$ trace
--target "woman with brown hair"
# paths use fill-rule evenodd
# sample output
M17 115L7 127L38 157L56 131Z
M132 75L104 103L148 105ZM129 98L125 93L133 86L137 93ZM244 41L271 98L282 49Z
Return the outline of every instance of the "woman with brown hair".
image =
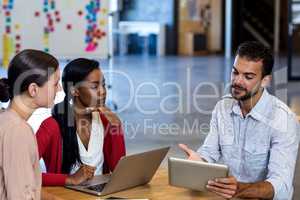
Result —
M41 199L41 174L39 166L39 161L37 145L35 137L31 128L26 121L37 108L53 106L56 93L60 88L59 82L60 76L58 61L51 55L41 51L35 50L24 50L15 56L10 63L8 69L8 78L0 79L0 101L5 102L10 100L10 105L5 111L0 113L0 200L37 200Z

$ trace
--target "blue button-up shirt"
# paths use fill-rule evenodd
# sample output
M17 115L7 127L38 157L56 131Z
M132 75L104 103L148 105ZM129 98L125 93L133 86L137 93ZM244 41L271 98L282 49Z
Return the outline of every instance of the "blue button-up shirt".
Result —
M236 177L238 181L246 183L254 183L260 181L268 181L273 185L275 193L274 199L286 200L292 198L293 190L293 180L294 172L297 156L299 140L299 124L295 115L284 103L277 98L269 94L266 89L257 103L248 114L244 117L237 101L230 96L226 96L218 102L213 112L210 127L210 132L206 138L204 143L198 150L202 157L209 162L225 164L229 166L230 174Z

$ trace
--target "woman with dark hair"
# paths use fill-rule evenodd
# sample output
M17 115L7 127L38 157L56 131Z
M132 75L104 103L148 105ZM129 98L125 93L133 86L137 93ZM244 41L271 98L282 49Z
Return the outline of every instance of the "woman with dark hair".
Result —
M62 78L63 88L66 95L63 102L55 105L51 116L42 123L36 135L38 143L40 157L44 159L47 170L43 177L42 181L44 186L54 185L79 184L84 180L79 178L69 179L84 168L93 175L112 172L120 158L125 155L125 145L122 127L119 118L105 106L106 93L105 84L105 79L97 61L81 58L69 62L64 69Z
M54 103L54 99L57 91L60 90L59 79L60 73L58 68L59 64L57 60L52 56L41 51L35 50L24 50L15 56L10 63L8 70L8 78L0 79L0 102L6 102L10 100L10 106L4 111L0 113L0 199L3 200L11 199L16 200L37 200L41 199L41 174L39 166L39 160L36 139L31 128L26 121L37 108L44 107L52 107Z
M8 80L4 78L2 79L0 79L0 93L1 91L0 98L0 112L4 111L5 110L3 106L2 108L2 103L8 102L9 101Z

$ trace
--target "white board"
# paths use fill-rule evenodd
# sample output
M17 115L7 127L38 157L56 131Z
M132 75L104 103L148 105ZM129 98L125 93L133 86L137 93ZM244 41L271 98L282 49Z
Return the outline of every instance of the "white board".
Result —
M108 47L108 18L109 0L38 0L13 0L13 7L10 11L10 20L11 32L9 36L13 40L12 47L14 50L11 57L16 53L15 43L20 43L21 49L30 48L44 50L48 48L50 53L60 59L71 59L79 57L97 58L107 58L109 50ZM87 49L88 45L86 42L86 33L88 24L87 15L94 13L96 21L94 26L95 30L100 29L99 35L105 34L100 39L95 37L94 36L93 41L98 43L97 47ZM3 51L3 35L6 31L6 10L2 6L11 0L0 0L0 59L2 59ZM49 33L47 40L44 33L45 27L48 27L47 13L48 15L49 13L53 22L54 31ZM88 12L87 7L93 5L96 10L97 1L100 5L99 11L92 12ZM55 9L51 9L51 2L54 2ZM16 36L20 35L20 40L16 40ZM44 8L48 8L48 12L44 12ZM60 22L56 22L56 18L60 18ZM59 15L54 15L57 10ZM49 4L44 5L45 1ZM67 28L71 26L71 30Z

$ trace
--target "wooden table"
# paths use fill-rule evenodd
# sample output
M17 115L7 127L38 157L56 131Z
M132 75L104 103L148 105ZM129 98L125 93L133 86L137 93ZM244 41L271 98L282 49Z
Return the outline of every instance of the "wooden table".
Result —
M43 189L52 194L63 199L68 200L97 200L104 199L110 197L117 197L135 199L155 199L159 200L161 199L166 200L170 199L171 200L177 199L184 200L191 200L195 199L200 200L223 200L223 198L217 196L212 193L208 192L202 192L192 191L187 189L174 187L168 184L168 176L167 169L159 169L152 180L149 184L137 187L120 192L105 196L101 197L90 195L61 187L44 187Z

